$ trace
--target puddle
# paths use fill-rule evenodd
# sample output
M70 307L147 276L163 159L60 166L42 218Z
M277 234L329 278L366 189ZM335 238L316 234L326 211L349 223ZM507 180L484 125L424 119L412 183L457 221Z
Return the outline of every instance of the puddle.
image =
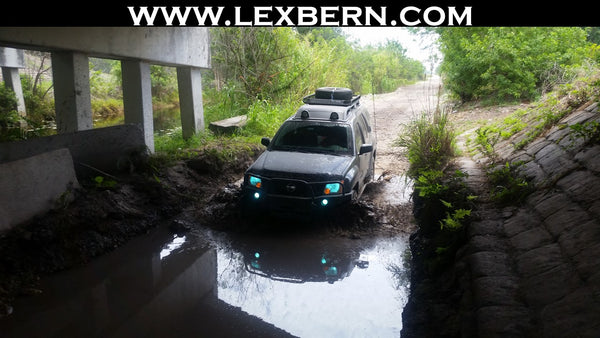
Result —
M406 238L391 238L368 241L344 239L326 240L293 238L275 238L245 239L239 246L242 251L232 251L230 247L217 249L218 283L218 298L295 336L306 337L398 337L402 328L402 311L408 299L409 287L407 244Z
M385 196L385 201L390 204L395 205L407 204L411 201L411 197L413 190L413 185L412 181L404 176L392 176L387 183L383 186L382 191Z
M407 247L406 238L355 240L335 238L321 239L307 235L246 237L233 238L205 230L180 237L161 231L137 239L81 268L58 274L40 282L41 295L19 299L14 305L14 314L0 321L0 330L4 337L60 337L69 336L114 337L149 336L174 337L200 336L209 332L230 337L253 335L266 336L335 337L398 337L402 327L402 312L408 298L409 287Z
M21 298L14 303L14 313L0 320L0 331L3 337L62 337L67 336L110 337L154 336L167 337L191 337L213 335L232 337L262 336L335 337L399 337L402 329L402 313L409 296L409 261L408 234L389 235L358 238L336 237L326 230L297 230L249 235L217 232L199 226L179 237L171 233L164 227L133 240L126 245L93 261L84 267L57 274L40 282L40 295ZM376 212L380 213L381 228L393 228L407 223L412 185L403 177L395 176L371 187L366 196L376 204Z

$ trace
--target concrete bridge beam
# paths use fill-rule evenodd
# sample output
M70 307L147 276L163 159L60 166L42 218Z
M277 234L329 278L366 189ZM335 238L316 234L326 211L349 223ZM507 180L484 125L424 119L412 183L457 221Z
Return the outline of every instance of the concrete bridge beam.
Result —
M122 72L123 94L123 102L125 123L137 124L142 128L144 135L145 143L152 154L154 151L154 135L152 98L150 64L144 62L127 60L121 62Z
M180 111L182 127L182 134L183 138L188 138L200 131L204 131L204 120L202 94L202 81L200 69L192 67L178 67L177 72L178 86L180 105Z
M91 106L91 99L89 77L89 60L87 56L81 53L65 52L52 52L52 70L54 87L57 133L65 133L91 129L93 128L93 122Z

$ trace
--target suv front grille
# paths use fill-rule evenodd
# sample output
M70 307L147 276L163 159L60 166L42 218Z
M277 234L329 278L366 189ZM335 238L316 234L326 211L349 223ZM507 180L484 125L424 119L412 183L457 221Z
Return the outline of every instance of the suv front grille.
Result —
M273 179L269 188L269 193L276 195L290 196L293 197L312 197L312 191L310 187L306 182L295 180L277 179Z

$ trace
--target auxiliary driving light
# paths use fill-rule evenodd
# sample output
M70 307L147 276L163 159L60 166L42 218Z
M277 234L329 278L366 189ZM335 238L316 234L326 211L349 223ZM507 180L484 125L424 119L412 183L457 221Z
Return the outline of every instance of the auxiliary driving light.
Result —
M327 206L328 205L328 201L327 199L323 199L321 202L322 207L323 206Z
M255 192L253 196L254 196L255 199L259 199L260 197L260 193L256 192Z

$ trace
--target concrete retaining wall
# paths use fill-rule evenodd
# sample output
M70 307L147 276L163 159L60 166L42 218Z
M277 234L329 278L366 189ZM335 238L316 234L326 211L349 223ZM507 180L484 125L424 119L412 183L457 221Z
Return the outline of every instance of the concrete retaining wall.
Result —
M0 164L0 231L6 230L53 208L62 202L66 202L71 198L69 191L78 187L79 183L76 177L70 152L65 148L61 148L24 159Z
M419 231L411 236L413 263L411 279L411 295L403 314L403 337L557 337L600 337L600 143L590 141L569 127L577 124L600 123L600 113L597 103L591 103L570 114L523 149L517 151L514 145L527 137L528 129L498 143L494 148L498 158L493 161L481 155L457 158L457 167L467 175L466 184L477 198L472 214L472 222L453 238L460 246L449 256L436 256L440 241L422 236ZM521 163L520 172L536 189L521 202L499 204L491 196L492 187L488 179L488 168L507 163ZM442 237L446 240L452 236L447 233ZM436 266L435 275L429 272ZM437 262L443 258L443 266Z
M460 252L458 265L465 267L464 273L470 275L471 295L473 304L472 315L476 322L476 335L483 337L509 336L514 337L598 337L600 329L600 144L586 144L585 138L574 134L569 126L577 123L600 122L600 114L596 103L571 114L524 149L516 152L512 144L519 142L524 133L497 145L496 150L501 159L500 163L522 161L522 172L535 186L536 192L529 196L523 205L501 208L488 204L479 211L479 220L471 224L468 230L468 245ZM489 191L483 171L477 174L477 167L471 159L463 159L461 166L474 175L469 176L470 184L482 195ZM485 158L474 158L485 163Z
M122 125L113 127L103 128L45 137L10 143L0 143L0 232L13 227L55 207L56 203L67 202L69 189L78 188L80 180L87 180L92 177L128 171L145 160L147 153L142 130L138 125Z
M80 179L86 176L99 174L98 170L109 173L116 173L123 170L129 170L141 156L145 156L147 150L144 139L144 135L140 127L132 124L68 133L16 142L6 143L0 143L0 163L18 160L62 148L68 148L72 156L76 173ZM47 162L44 166L52 166L53 162Z

